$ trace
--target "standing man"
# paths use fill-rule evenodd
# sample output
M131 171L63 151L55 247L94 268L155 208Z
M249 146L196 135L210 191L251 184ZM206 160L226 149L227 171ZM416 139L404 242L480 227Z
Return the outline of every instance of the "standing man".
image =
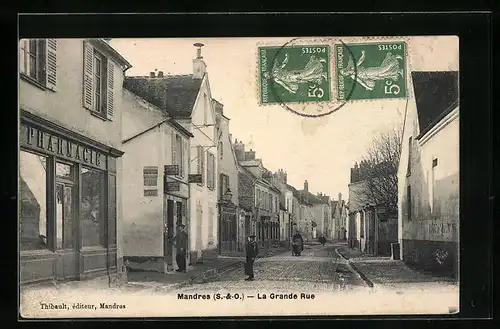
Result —
M246 253L245 274L249 276L244 280L246 281L250 281L254 280L254 274L253 267L256 256L257 258L258 252L259 252L257 243L255 240L255 235L251 234L248 238L248 240L246 246Z
M186 272L186 253L188 240L188 236L185 230L185 225L181 224L178 227L178 233L176 236L176 260L178 267L177 272Z

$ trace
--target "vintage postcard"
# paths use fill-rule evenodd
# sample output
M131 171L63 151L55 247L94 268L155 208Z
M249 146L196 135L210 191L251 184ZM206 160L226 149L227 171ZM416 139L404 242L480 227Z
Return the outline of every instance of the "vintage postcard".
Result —
M299 37L291 38L55 39L21 39L19 43L19 311L21 319L159 317L435 314L459 313L459 41L457 36L367 37Z

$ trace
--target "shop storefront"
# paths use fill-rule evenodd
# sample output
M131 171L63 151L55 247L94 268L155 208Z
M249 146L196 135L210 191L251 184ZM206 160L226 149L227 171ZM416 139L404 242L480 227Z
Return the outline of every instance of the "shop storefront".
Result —
M116 162L123 152L62 127L54 123L23 111L21 116L19 168L19 226L20 276L21 284L49 280L79 280L104 275L113 275L117 273L116 216Z
M188 212L189 184L182 180L176 178L169 174L170 167L178 167L176 166L165 166L164 177L164 210L163 214L164 222L164 262L166 266L166 271L172 271L177 268L178 268L175 256L176 252L175 238L178 232L179 225L185 225L186 232L190 237L190 225L187 214ZM186 255L188 265L190 262L189 255L190 253L188 241ZM174 173L178 173L178 168L176 168Z

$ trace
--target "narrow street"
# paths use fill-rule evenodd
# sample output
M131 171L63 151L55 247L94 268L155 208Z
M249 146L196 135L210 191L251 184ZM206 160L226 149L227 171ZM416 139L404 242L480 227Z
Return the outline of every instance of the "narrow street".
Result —
M244 281L245 276L243 266L224 272L213 278L175 290L176 293L213 292L217 291L234 292L287 292L306 291L310 293L319 293L363 289L368 289L358 275L350 269L346 260L335 253L335 245L306 245L301 256L292 256L290 251L266 258L258 258L254 264L255 281Z

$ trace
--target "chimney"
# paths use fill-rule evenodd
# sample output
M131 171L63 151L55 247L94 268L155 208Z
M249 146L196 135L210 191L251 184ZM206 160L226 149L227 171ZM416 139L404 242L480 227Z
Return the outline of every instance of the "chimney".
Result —
M285 184L287 184L287 174L285 170L284 175L284 179L283 179Z
M254 152L251 148L250 151L245 152L245 160L255 160L255 150Z
M308 182L306 179L304 182L304 188L302 188L306 191L308 191Z
M150 78L155 78L155 72L150 72Z
M164 76L164 72L163 71L159 71L157 77L159 78L163 78Z
M244 161L245 159L245 144L244 144L240 141L239 143L237 139L235 139L235 144L234 142L233 146L237 160L240 161Z
M338 193L338 202L341 202L342 198L342 194L340 193Z
M196 57L193 61L193 78L196 79L202 79L204 76L206 72L206 64L203 59L203 57L201 54L201 48L205 45L201 43L196 43L193 45L197 48Z

